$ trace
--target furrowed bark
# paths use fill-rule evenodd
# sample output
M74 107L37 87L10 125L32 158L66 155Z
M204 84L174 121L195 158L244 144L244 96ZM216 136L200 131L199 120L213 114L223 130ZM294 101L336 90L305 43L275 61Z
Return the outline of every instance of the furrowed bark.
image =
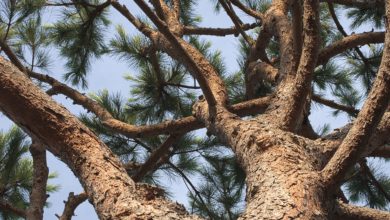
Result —
M22 128L34 139L38 140L47 147L49 151L66 163L79 179L101 219L138 218L158 218L163 217L173 219L194 219L198 217L190 216L180 207L161 198L148 199L144 196L147 190L137 190L135 184L130 178L116 156L86 127L73 116L63 107L59 105L37 87L23 74L2 58L0 58L0 110Z
M352 165L356 163L359 158L365 153L370 138L376 127L379 123L388 106L390 97L390 35L386 32L384 49L381 63L375 82L369 95L354 124L333 157L331 159L322 172L325 183L331 187L335 187L340 184L345 174ZM390 15L390 5L386 4L386 14Z
M296 75L294 78L291 72L283 82L279 85L276 98L272 107L271 112L274 112L275 116L275 123L281 128L290 131L296 131L302 123L304 116L304 112L305 108L308 108L308 101L307 97L311 90L312 75L316 65L320 42L319 29L319 3L315 0L309 0L303 2L304 8L303 22L304 24L304 42L299 64ZM281 60L286 59L282 57L284 56L290 57L294 54L286 53L281 53ZM294 68L288 70L294 72Z
M34 141L30 147L30 151L33 159L33 173L34 171L32 189L30 196L30 205L26 212L26 219L33 220L38 220L43 219L44 207L47 197L46 190L49 171L46 160L46 150L44 146L38 142Z
M314 148L311 148L311 141L294 135L272 127L272 122L266 121L266 117L262 120L254 120L244 121L238 118L237 116L226 111L222 108L217 109L215 116L215 122L207 122L208 116L208 112L201 107L202 103L198 103L195 107L196 116L207 123L209 130L219 137L221 141L231 147L237 157L238 161L245 171L247 178L247 195L246 197L247 205L246 209L240 219L316 219L326 219L331 215L329 201L325 199L325 191L320 181L320 177L317 171L320 167L319 161L316 160L319 156Z

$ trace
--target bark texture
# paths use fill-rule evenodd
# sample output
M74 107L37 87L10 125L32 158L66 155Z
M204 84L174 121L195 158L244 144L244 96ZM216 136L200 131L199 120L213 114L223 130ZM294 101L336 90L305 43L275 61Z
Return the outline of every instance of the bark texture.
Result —
M5 60L0 57L0 109L4 113L22 128L31 136L47 146L50 151L68 165L80 181L101 219L147 219L151 218L172 219L196 219L196 217L189 216L183 207L167 201L160 197L145 198L148 188L137 189L135 184L130 178L116 156L86 127L82 124L63 107L59 105L37 87L22 73Z

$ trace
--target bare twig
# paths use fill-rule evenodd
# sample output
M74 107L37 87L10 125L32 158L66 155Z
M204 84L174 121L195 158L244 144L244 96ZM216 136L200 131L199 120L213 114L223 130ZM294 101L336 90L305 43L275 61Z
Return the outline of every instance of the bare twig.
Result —
M56 216L57 216L59 220L71 220L74 215L74 212L77 207L82 203L87 200L88 197L86 193L84 192L77 195L73 195L75 194L72 192L70 192L68 196L68 200L64 202L65 205L64 210L61 216L60 217L57 213Z

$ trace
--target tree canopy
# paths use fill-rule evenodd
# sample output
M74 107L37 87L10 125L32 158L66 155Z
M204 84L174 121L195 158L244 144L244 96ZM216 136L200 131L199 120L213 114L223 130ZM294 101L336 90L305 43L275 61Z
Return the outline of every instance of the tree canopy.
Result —
M7 133L0 133L0 213L4 219L24 218L41 220L48 193L56 190L57 186L47 185L47 178L55 177L47 172L46 151L50 151L70 168L86 191L76 196L71 190L59 219L70 219L78 205L88 200L102 219L389 219L390 175L378 169L377 164L387 164L390 157L390 40L388 17L390 13L389 1L319 0L261 0L212 0L207 3L218 14L226 14L231 21L232 27L209 27L199 11L198 0L133 0L5 0L0 3L0 110L25 132L15 127ZM93 66L107 55L126 64L132 72L123 76L130 89L130 94L121 94L106 90L87 92ZM229 72L221 51L213 49L209 36L220 37L221 42L228 36L235 36L238 68ZM162 184L167 179L182 179L188 189L188 208L170 201L170 192L175 189ZM51 98L62 94L86 111L76 116ZM332 108L333 116L323 115L322 128L314 130L309 115L322 107ZM329 132L329 121L339 114L346 114L351 123ZM51 65L64 65L63 73L51 74ZM126 23L117 23L113 16L121 16ZM24 155L30 147L32 160ZM48 18L49 11L59 17ZM372 157L382 158L373 163Z

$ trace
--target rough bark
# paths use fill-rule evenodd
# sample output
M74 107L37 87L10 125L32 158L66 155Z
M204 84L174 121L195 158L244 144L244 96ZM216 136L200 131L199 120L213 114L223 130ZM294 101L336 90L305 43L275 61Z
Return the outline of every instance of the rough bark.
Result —
M264 116L264 121L258 120L243 121L233 114L228 112L222 108L218 108L214 115L215 119L214 123L206 121L209 117L208 112L202 105L206 103L199 102L195 107L196 116L206 123L210 131L216 135L234 151L240 164L247 174L247 195L246 199L247 203L247 209L239 219L294 219L298 218L305 219L326 219L332 215L330 200L326 200L325 189L322 185L318 171L321 166L320 161L316 159L320 157L320 148L317 148L312 141L283 131L271 126L269 121Z
M48 176L49 172L46 161L46 150L44 146L38 142L34 141L30 147L30 151L33 158L33 179L32 190L30 196L30 205L26 212L26 219L31 220L38 220L43 219L44 207L47 198L46 189Z
M73 116L63 107L59 105L37 87L22 73L2 58L0 58L0 110L28 133L31 137L38 140L43 144L48 146L48 150L65 162L79 179L101 219L137 218L142 219L152 218L181 219L197 219L187 214L182 207L158 197L149 199L144 196L147 190L137 190L136 185L130 178L116 156L86 127Z
M341 183L344 175L351 166L356 163L359 158L365 153L367 145L372 134L379 123L389 104L390 96L390 35L386 32L384 49L381 64L374 84L367 99L351 129L336 152L322 172L325 180L326 184L336 186ZM390 6L386 4L386 14L390 15Z

